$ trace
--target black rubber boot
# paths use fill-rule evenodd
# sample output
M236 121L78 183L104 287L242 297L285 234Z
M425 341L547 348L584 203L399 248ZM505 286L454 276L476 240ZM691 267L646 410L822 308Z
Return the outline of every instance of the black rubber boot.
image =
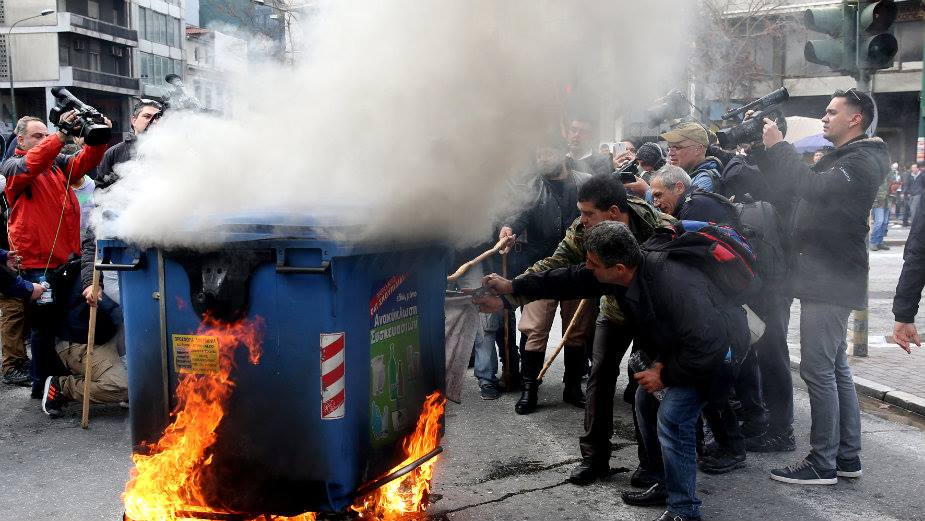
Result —
M564 382L563 401L580 408L585 408L585 395L581 387L581 382L585 371L586 357L582 346L566 346L564 349Z
M522 384L523 388L522 395L515 405L515 412L518 414L529 414L535 411L537 402L537 392L539 384L537 377L544 361L544 353L525 351L522 356L521 365Z

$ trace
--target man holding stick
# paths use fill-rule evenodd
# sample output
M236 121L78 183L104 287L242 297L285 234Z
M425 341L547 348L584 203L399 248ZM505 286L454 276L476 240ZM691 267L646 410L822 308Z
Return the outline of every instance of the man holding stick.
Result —
M713 378L723 371L731 371L732 352L742 352L750 339L744 311L716 285L706 272L686 261L642 251L629 229L620 222L602 222L588 232L586 243L586 264L523 275L509 282L492 275L486 286L530 298L572 299L611 295L616 299L631 331L634 343L656 361L650 368L632 375L641 387L637 391L637 420L647 447L653 446L656 435L661 455L656 478L658 482L646 494L667 497L667 509L656 521L700 521L700 501L696 496L696 424ZM501 297L486 295L473 300L485 309L494 309L503 305ZM652 393L664 391L660 402Z
M574 484L585 485L608 475L611 450L610 438L613 432L613 401L619 369L619 365L633 337L618 303L612 295L605 295L600 301L600 314L597 318L593 349L591 373L588 380L584 425L585 431L579 440L583 461L572 473L570 479ZM648 240L659 226L670 225L675 219L654 209L642 199L628 195L620 179L610 173L593 176L578 191L578 208L581 216L574 221L552 255L535 263L526 273L535 273L584 263L586 233L602 222L611 221L625 224L639 243ZM643 444L639 443L640 468L633 474L632 483L639 486L655 484L651 473L647 469L648 458ZM505 294L510 308L526 304L532 300L524 295L508 295L510 288L497 283L498 279L490 277L486 284L499 294Z

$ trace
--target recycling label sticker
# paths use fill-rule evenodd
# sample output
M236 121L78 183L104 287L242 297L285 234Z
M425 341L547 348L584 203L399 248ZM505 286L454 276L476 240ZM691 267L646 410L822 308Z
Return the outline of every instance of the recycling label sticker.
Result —
M219 343L217 337L207 336L172 334L175 372L189 374L217 374L219 370Z

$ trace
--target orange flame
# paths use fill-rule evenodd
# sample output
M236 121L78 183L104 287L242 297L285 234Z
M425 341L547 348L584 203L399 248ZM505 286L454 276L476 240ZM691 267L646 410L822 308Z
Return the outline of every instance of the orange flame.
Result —
M177 404L171 415L173 420L157 443L147 447L147 454L132 454L134 466L122 497L127 518L149 521L172 521L188 518L184 511L215 512L206 506L203 479L212 459L207 452L216 440L216 430L224 415L224 407L235 386L229 375L234 367L234 352L239 344L247 346L250 364L258 364L261 353L261 332L263 324L260 318L253 321L242 320L226 325L206 315L196 335L216 337L218 341L219 357L218 371L213 374L186 374L180 380L176 390Z
M424 512L429 502L429 494L434 465L439 457L434 457L401 478L391 481L355 503L351 509L359 514L360 519L388 520L400 518L408 514ZM434 392L426 398L414 432L403 443L406 456L404 461L392 468L389 472L393 472L433 451L440 441L440 423L443 415L446 399L438 392Z

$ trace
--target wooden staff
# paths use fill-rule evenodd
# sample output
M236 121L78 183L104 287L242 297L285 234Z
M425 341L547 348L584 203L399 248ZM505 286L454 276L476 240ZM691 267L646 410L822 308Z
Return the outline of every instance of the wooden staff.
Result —
M455 282L470 269L507 246L511 242L514 240L514 236L510 236L500 239L491 249L484 252L478 256L460 266L454 273L447 277L447 282Z
M84 384L81 425L83 429L87 429L89 425L90 385L92 377L92 358L93 348L95 341L95 331L97 319L97 313L99 302L98 300L95 305L90 307L89 322L87 344L87 350L84 359ZM100 281L100 272L95 268L95 264L98 252L95 251L94 258L94 265L91 288L91 295L95 300L99 291Z
M503 336L503 355L504 363L502 373L502 379L507 386L510 377L509 364L510 360L509 353L509 311L507 307L505 307L502 314L504 335ZM507 259L508 253L504 253L501 255L502 259L502 277L506 279L508 278L508 274Z
M580 303L573 316L556 349L550 358L546 361L539 374L537 379L541 380L559 353L563 348L566 342L569 338L572 331L575 326L579 322L584 311L587 300L583 299Z

